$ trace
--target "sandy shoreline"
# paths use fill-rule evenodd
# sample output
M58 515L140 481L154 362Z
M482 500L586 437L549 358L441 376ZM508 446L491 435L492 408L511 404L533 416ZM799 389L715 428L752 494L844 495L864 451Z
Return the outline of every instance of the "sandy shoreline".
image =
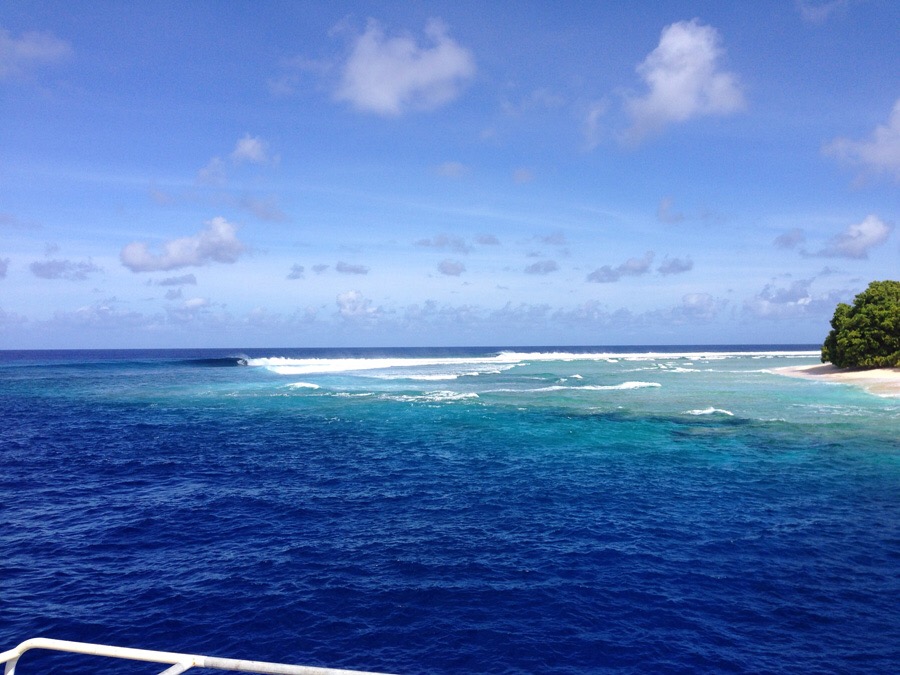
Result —
M819 364L817 365L793 366L771 369L774 373L786 376L814 380L819 380L858 386L873 394L884 397L900 397L900 368L887 368L868 370L852 370L840 369L830 364Z

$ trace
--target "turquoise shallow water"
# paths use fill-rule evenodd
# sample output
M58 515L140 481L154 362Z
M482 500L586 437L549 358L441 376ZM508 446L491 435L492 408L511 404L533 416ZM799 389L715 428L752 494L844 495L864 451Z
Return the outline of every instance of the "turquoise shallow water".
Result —
M304 350L0 353L0 410L6 423L0 443L3 504L0 647L37 635L267 660L397 672L646 672L731 671L896 672L900 653L900 400L877 397L852 387L781 377L770 369L817 361L810 352L680 348L656 354L623 350ZM94 661L65 662L34 655L32 672L96 672Z

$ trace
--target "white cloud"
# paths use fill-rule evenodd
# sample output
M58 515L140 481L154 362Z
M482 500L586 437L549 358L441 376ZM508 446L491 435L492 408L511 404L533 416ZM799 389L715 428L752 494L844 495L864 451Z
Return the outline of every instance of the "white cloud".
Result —
M192 266L201 266L211 262L234 263L247 249L246 245L239 241L236 236L236 227L220 216L206 222L207 228L193 236L172 240L164 244L162 254L151 253L146 242L133 242L124 247L119 255L124 266L135 272L167 271Z
M370 20L364 33L358 37L343 70L341 80L335 95L338 100L349 102L359 110L390 116L399 115L411 109L424 110L436 108L456 98L462 85L475 74L475 63L471 53L447 35L447 27L436 19L428 22L424 31L432 46L422 47L410 36L387 38L378 22Z
M22 76L41 65L61 62L72 56L72 49L69 43L59 39L49 33L30 32L22 34L20 38L13 38L7 30L0 28L0 81Z
M837 138L823 148L823 152L851 164L860 166L876 174L884 172L893 175L900 181L900 98L894 105L887 124L877 126L869 140L854 141L844 138Z
M30 269L35 276L45 279L63 279L75 281L81 281L87 279L89 274L100 271L100 269L90 261L84 262L75 262L67 260L54 260L36 261L30 264Z
M681 305L677 306L671 310L671 315L674 321L709 321L715 318L724 305L723 301L716 300L713 296L705 293L691 293L683 296Z
M632 125L625 135L625 141L635 143L650 135L658 133L671 123L682 122L702 115L725 115L742 109L746 104L736 75L721 69L719 62L724 52L719 35L715 28L702 25L696 19L671 24L663 29L659 44L636 69L650 90L643 96L628 97L626 107L632 119Z
M844 231L832 238L826 247L817 254L826 257L838 257L858 259L866 259L871 249L884 243L890 235L893 227L874 215L869 215L862 222L848 226Z
M587 149L592 150L600 143L601 135L601 119L607 110L608 106L605 101L599 101L591 104L585 117L584 126L583 130Z
M761 319L790 319L809 315L824 317L830 316L835 306L841 299L841 294L835 291L821 295L813 295L811 288L814 279L801 279L793 282L787 287L778 287L773 284L768 284L754 297L744 302L743 310L745 314Z
M366 298L357 290L351 290L338 295L336 299L339 315L345 319L356 320L370 318L376 318L378 314L378 309L372 306L372 301Z
M259 164L264 164L270 161L270 157L268 153L268 145L260 137L253 137L246 133L243 138L239 139L236 144L231 156L232 161L236 164L246 163Z
M438 266L438 271L442 274L449 276L460 276L466 269L463 263L459 261L449 260L449 259L441 262Z

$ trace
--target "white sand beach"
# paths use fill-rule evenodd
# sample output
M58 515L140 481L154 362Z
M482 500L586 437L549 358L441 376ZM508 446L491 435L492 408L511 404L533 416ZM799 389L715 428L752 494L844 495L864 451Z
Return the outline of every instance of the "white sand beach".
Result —
M900 397L900 368L886 368L867 370L856 370L840 369L828 363L818 365L792 366L774 369L772 372L785 376L847 384L858 386L875 395L886 397Z

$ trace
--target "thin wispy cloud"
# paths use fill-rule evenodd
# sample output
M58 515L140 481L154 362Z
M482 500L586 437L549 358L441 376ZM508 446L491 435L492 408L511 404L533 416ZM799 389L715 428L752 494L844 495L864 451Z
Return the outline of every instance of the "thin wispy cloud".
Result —
M422 45L410 35L388 37L377 20L370 20L363 34L355 39L350 55L343 67L340 82L335 95L337 100L347 102L360 111L395 117L411 110L429 110L450 102L458 96L462 87L476 73L475 61L470 51L460 45L449 36L447 26L440 21L432 19L425 26L426 45Z
M661 222L669 224L673 224L681 222L685 220L685 215L681 212L675 210L672 198L668 197L663 197L660 201L657 211L657 219Z
M193 236L176 239L165 243L160 253L153 253L146 242L133 242L125 246L120 253L120 259L124 266L134 272L143 272L166 271L193 266L201 266L213 262L232 264L249 249L236 236L237 227L221 217L217 217L206 222L207 228Z
M662 131L669 125L708 115L727 115L745 108L745 99L737 75L722 68L724 53L721 38L717 30L694 19L671 24L663 29L659 44L636 69L648 88L646 94L626 97L626 109L633 123L623 136L626 142L633 144Z
M848 5L848 0L826 0L822 1L808 0L795 0L795 4L800 15L803 21L813 24L823 24L832 14Z
M435 167L435 173L441 177L450 178L459 178L470 172L469 167L460 162L454 161L447 161Z
M74 52L70 44L48 32L26 32L17 37L13 36L8 30L0 27L0 81L27 76L43 66L59 64L71 58Z

